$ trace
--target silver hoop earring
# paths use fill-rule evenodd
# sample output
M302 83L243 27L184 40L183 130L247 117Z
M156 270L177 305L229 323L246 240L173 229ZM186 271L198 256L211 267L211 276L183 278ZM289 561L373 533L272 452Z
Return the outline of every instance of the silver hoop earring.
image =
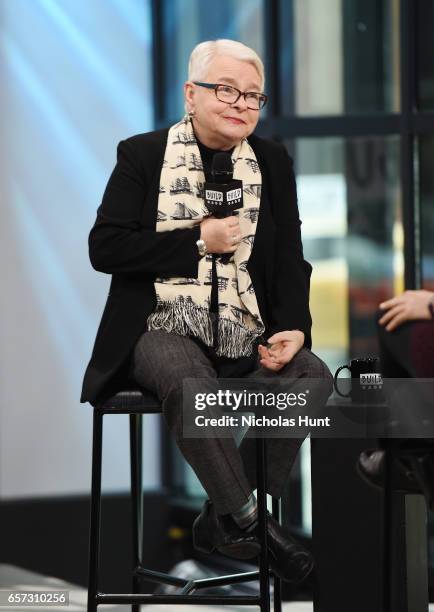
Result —
M188 111L188 116L192 118L193 117L195 116L195 113L194 109Z

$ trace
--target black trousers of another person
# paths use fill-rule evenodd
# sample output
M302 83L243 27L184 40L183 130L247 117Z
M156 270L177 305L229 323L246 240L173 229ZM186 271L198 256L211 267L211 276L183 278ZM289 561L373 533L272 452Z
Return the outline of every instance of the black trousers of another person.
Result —
M384 378L434 378L434 320L417 320L404 323L393 331L389 332L381 325L377 324L380 349L381 370ZM433 407L433 398L425 396L427 394L418 395L416 400L412 390L405 391L398 395L394 404L395 417L401 418L404 422L408 419L406 426L411 432L413 422L418 422L422 416L416 417L418 411L416 407L418 402L430 413ZM398 447L405 447L417 444L426 444L434 447L434 439L417 436L418 426L413 430L414 436L407 438L389 439ZM377 314L377 321L384 314L380 310Z
M434 320L418 320L404 323L393 331L389 332L381 325L377 325L380 345L380 355L383 377L388 378L434 378ZM377 320L385 313L379 312L377 316Z
M256 487L256 466L255 458L256 440L245 435L238 448L234 437L210 437L196 438L183 436L183 378L198 378L210 380L211 385L217 377L217 372L207 352L196 342L190 338L158 330L145 332L139 339L135 347L131 376L143 387L155 393L161 402L163 414L180 450L193 469L219 514L225 514L237 511L245 504ZM275 377L325 379L327 384L321 385L321 401L325 403L332 389L332 376L326 364L308 349L302 348L291 361L277 373L259 365L259 358L252 362L254 368L242 378L256 377L261 378ZM281 496L297 453L304 438L271 438L267 438L267 492L277 499Z

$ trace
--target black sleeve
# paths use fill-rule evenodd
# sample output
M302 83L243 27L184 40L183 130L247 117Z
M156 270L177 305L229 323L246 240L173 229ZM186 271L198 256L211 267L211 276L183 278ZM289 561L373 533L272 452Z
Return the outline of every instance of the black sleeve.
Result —
M274 269L271 296L271 334L281 331L297 329L304 332L305 336L304 346L311 348L311 329L312 321L309 308L309 301L310 279L312 268L310 264L304 260L300 229L301 223L298 209L296 185L292 159L288 155L286 148L282 145L283 166L284 172L280 172L278 188L278 199L272 203L274 219L276 226L276 237L274 257Z
M102 202L97 211L97 218L89 236L89 256L93 267L98 271L110 274L124 273L131 274L137 273L154 277L167 277L176 276L197 278L199 258L196 242L200 237L200 224L192 227L159 232L154 229L144 229L141 223L143 208L151 180L140 166L139 158L134 145L129 139L119 142L117 150L117 163L110 177L104 193Z

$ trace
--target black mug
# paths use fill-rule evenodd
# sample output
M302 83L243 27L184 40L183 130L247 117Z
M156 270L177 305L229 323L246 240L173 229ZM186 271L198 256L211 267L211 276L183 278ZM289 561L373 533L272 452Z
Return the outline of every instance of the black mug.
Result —
M357 403L373 403L382 401L382 376L380 370L380 361L378 357L364 357L350 360L350 365L340 366L337 370L334 377L334 387L337 393L342 397L351 398L352 402ZM351 374L351 387L348 393L343 393L339 390L338 383L338 375L344 369L348 369Z

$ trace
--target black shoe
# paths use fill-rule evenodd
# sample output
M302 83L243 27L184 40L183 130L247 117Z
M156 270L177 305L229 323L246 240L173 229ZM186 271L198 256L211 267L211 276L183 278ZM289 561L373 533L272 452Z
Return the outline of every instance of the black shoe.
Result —
M393 477L392 487L394 491L402 493L424 494L428 507L434 513L434 456L432 448L426 451L422 451L411 460L403 447L403 456L394 455L393 460ZM368 449L360 454L359 458L356 465L356 469L363 480L372 486L383 489L384 487L384 475L385 453L384 449Z
M193 544L196 549L202 552L210 553L216 550L229 557L239 559L249 559L258 556L260 549L260 543L257 537L253 533L249 533L239 527L230 515L218 515L215 510L214 504L208 499L204 505L200 514L195 520L193 524Z
M314 561L311 553L295 540L286 529L282 527L274 517L267 510L267 537L269 565L273 572L283 580L295 584L300 583L309 575L312 570L314 565ZM259 524L253 532L259 537Z
M368 449L362 452L359 457L356 466L357 471L363 480L368 484L377 488L384 489L384 480L385 450L376 448L378 449ZM393 490L397 492L406 493L422 493L420 486L409 464L404 459L394 456Z

